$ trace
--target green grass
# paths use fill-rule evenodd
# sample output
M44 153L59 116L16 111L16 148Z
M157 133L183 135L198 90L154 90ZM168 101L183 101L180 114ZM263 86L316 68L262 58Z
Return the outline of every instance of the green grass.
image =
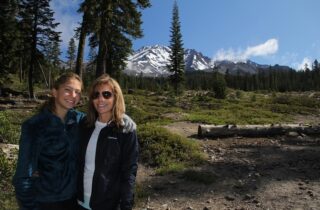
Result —
M180 166L185 166L196 165L204 161L205 155L201 151L199 144L194 140L187 139L179 135L170 133L169 131L164 128L155 126L151 124L145 124L138 127L138 137L140 141L141 150L140 156L142 163L162 170L163 171L167 170L168 172L171 171L179 166L179 168L184 168Z
M167 165L162 166L156 169L156 174L161 175L163 175L177 173L181 172L187 168L188 168L188 165L186 163L182 163L174 162L174 161L172 162Z
M141 184L137 183L135 187L135 189L134 196L135 194L134 200L134 204L135 206L138 205L143 202L147 200L150 195L150 188L149 190L148 186Z
M0 111L0 142L14 144L18 144L19 142L21 125L23 121L30 117L34 114L34 111L30 111L26 110L18 112L19 111L13 110L7 110L3 111Z
M189 106L195 107L191 110L186 110L187 115L186 115L185 120L197 123L216 124L259 124L282 123L287 123L292 121L294 115L299 114L307 115L308 114L318 114L320 104L317 98L312 98L305 96L287 95L278 93L278 95L268 95L257 93L241 92L241 98L234 93L230 93L226 100L221 100L215 99L208 94L202 96L196 95L189 100L185 99L193 104Z

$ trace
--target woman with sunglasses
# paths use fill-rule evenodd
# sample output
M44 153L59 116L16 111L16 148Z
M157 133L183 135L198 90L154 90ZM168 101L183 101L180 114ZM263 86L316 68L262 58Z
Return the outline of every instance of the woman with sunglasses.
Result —
M74 210L78 208L76 197L76 181L78 142L78 129L79 121L83 118L84 114L73 109L80 100L82 85L82 81L79 76L73 73L66 73L59 77L55 82L52 89L52 97L44 104L39 113L27 120L22 125L18 161L15 175L13 181L20 210Z
M78 181L78 201L80 209L105 210L113 210L118 209L127 210L132 209L133 203L133 195L136 175L137 171L138 151L138 143L135 126L131 126L130 128L124 127L124 119L125 107L124 98L119 84L112 78L105 73L94 81L89 91L89 101L87 117L85 123L81 125L81 131L80 152L79 159L80 165Z

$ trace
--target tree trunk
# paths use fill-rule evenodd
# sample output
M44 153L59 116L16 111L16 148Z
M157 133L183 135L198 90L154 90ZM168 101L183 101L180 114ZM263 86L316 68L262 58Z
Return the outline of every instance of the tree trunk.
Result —
M35 68L36 59L37 45L37 29L38 15L37 17L38 11L38 7L35 7L34 12L35 15L33 28L32 37L31 54L30 62L30 66L28 74L29 93L29 97L33 99L35 99L35 97L33 87L33 72Z
M76 65L75 73L78 74L82 79L82 69L83 59L85 43L86 35L86 25L85 27L86 12L84 12L82 23L80 34L78 48L78 52L77 56Z
M96 74L96 78L105 73L106 71L106 65L107 45L107 36L109 36L108 31L110 28L110 24L109 24L112 17L112 1L105 0L102 6L102 8L107 8L107 9L103 11L103 14L101 18L101 25L99 37L99 49L97 59Z
M31 56L30 68L29 69L28 76L28 80L29 98L30 98L34 99L35 97L33 89L33 77L34 61L33 56Z
M105 60L106 58L106 37L105 39L106 34L104 30L105 30L105 26L102 26L101 29L100 33L99 46L98 54L97 59L96 74L96 78L97 78L102 75L102 74L106 72ZM105 21L102 21L102 24L105 24Z

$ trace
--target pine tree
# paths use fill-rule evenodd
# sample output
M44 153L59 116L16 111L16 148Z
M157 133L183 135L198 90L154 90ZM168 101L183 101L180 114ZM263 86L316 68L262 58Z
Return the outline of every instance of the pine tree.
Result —
M88 53L89 63L91 65L95 65L97 57L97 53L96 48L92 47L90 47L89 54Z
M97 52L95 47L90 47L89 53L88 56L88 64L86 68L86 71L84 72L88 73L93 74L96 68L96 62L97 56Z
M215 98L222 99L224 99L226 96L226 82L224 76L217 72L215 72L213 73L212 90L213 90L215 94Z
M51 46L52 42L60 42L60 33L53 30L59 25L54 23L53 12L50 8L50 0L21 0L19 6L20 10L19 13L19 17L21 29L23 36L23 46L24 54L27 55L25 58L29 64L28 80L29 88L29 94L30 98L35 98L33 87L34 71L39 68L40 60L44 58L44 52L47 46Z
M16 17L18 10L18 4L17 0L2 0L0 8L0 31L1 29L0 38L0 67L1 65L0 77L5 80L9 72L10 73L14 73L18 71L19 65L19 55L18 51L20 47L20 40L17 21Z
M76 47L74 38L71 38L69 42L68 51L67 49L67 54L66 58L68 59L67 62L69 65L69 69L72 70L75 62L76 54Z
M47 46L46 50L45 51L45 56L48 63L47 67L48 71L48 86L51 87L51 84L54 79L58 75L59 67L61 62L60 58L59 58L61 54L60 47L60 43L58 42L52 42L50 46Z
M83 13L81 26L79 26L76 30L76 36L79 40L78 44L78 48L76 62L75 72L82 78L82 74L83 72L82 68L83 62L84 50L86 41L86 37L89 33L91 31L92 33L97 26L98 22L99 21L93 21L95 20L94 15L95 11L94 8L96 8L97 2L94 0L85 0L80 6L79 10L78 11L79 13Z
M182 40L182 35L180 29L179 12L177 2L175 1L174 3L172 17L171 35L170 46L171 50L170 57L170 63L168 66L168 70L172 73L170 76L170 80L172 85L173 85L175 93L177 96L179 90L181 87L184 80L184 66L185 68L184 59L184 50Z
M140 9L144 9L151 6L149 0L138 0L134 1L122 0L115 1L109 0L99 0L95 8L96 8L94 16L99 23L93 32L92 41L98 43L99 50L98 50L96 74L97 77L106 72L113 76L117 74L116 72L124 68L125 64L125 60L131 51L132 44L130 38L138 38L142 37L141 23L142 25Z
M317 60L316 58L314 62L313 61L312 69L313 75L312 77L314 81L314 86L315 84L314 90L319 90L320 88L320 66L318 61Z
M317 59L315 59L312 65L312 70L314 71L318 70L320 66L319 65L319 61L318 63Z

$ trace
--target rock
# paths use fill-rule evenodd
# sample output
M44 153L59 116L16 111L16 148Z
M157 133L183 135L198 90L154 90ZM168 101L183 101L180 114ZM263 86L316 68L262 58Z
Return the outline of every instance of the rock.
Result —
M294 131L291 131L287 133L287 136L290 137L298 137L299 135L299 133Z
M163 204L162 207L167 210L171 209L170 208L169 209L168 204Z
M308 190L307 193L310 197L313 197L314 195L312 191Z
M235 197L228 195L224 197L226 198L225 199L229 201L231 201L235 200Z
M243 199L244 200L250 200L254 198L255 196L248 194L246 194Z

